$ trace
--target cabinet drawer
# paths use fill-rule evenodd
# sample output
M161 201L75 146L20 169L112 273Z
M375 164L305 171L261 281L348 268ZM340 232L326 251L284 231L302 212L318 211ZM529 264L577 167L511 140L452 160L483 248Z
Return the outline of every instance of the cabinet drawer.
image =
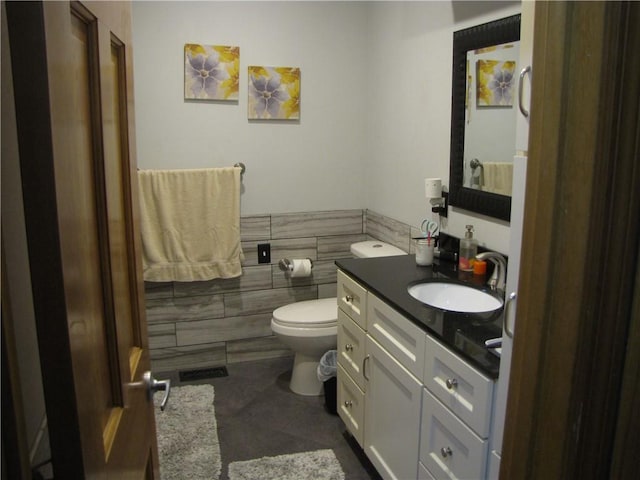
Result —
M500 469L501 457L494 449L489 455L488 465L487 469L487 477L486 475L487 480L499 480L499 473Z
M365 353L365 345L366 333L345 313L340 309L338 309L338 329L337 338L338 362L362 390L365 391L365 382L362 370Z
M436 479L477 479L484 478L488 446L488 442L477 436L473 431L457 418L437 399L426 389L423 389L423 410L421 426L420 461Z
M395 310L374 295L369 292L367 300L367 333L377 340L389 353L414 375L419 379L423 377L425 352L426 333Z
M367 303L366 290L360 285L338 269L337 276L337 298L338 306L354 320L363 330L366 329L366 321L365 317L367 309L366 304Z
M491 406L494 382L447 349L431 337L427 336L427 349L424 373L424 384L436 397L482 438L487 438L489 433L491 416Z
M340 364L338 364L337 375L337 408L339 416L345 424L347 429L353 436L361 447L364 448L364 393L350 377L345 371Z
M419 462L418 469L418 480L436 480L421 462Z

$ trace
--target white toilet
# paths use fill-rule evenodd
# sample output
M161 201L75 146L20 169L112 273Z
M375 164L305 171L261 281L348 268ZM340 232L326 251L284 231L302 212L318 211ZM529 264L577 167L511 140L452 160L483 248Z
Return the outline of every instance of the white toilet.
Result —
M275 310L272 315L271 328L274 334L295 353L293 369L289 388L296 394L311 396L321 395L323 391L323 383L318 380L316 371L319 361L323 354L329 350L336 349L337 343L337 298L332 298L297 302L283 306ZM378 241L363 241L351 245L351 253L356 257L362 258L405 255L405 252L389 244Z

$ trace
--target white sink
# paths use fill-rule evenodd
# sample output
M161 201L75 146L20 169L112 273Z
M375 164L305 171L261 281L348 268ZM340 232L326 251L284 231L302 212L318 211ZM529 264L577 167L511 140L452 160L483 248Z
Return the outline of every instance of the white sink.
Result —
M420 283L409 287L408 292L412 297L425 304L447 311L465 313L476 313L491 312L497 310L503 306L503 301L497 297L491 294L472 287L461 284L435 281L431 282Z

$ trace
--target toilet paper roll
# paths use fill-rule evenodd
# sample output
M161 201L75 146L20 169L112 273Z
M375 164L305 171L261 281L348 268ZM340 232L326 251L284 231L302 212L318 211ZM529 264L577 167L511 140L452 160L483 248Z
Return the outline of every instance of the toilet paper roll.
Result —
M442 183L440 178L425 178L425 198L438 198L442 197Z
M291 261L292 265L292 269L290 273L290 277L293 278L309 277L311 275L312 265L310 259L294 259Z

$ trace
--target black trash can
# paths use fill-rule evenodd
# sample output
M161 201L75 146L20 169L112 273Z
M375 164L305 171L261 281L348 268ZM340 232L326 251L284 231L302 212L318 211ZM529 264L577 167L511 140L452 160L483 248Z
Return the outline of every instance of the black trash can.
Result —
M328 412L332 414L337 415L337 379L335 376L324 382L324 387L325 405Z
M337 413L337 380L336 376L337 372L337 350L330 350L325 353L320 360L317 370L318 379L323 382L324 387L325 405L329 413L336 415Z

